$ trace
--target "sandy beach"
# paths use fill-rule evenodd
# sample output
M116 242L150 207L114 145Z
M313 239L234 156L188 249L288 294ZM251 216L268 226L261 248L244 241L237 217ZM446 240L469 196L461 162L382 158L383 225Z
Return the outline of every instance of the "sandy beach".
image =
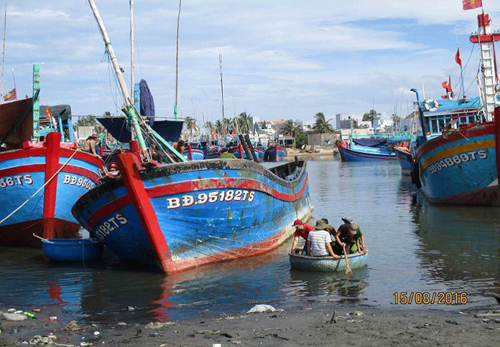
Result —
M24 344L36 345L73 346L225 346L239 345L246 346L330 346L335 345L368 346L373 345L396 346L402 345L413 346L491 346L500 345L500 308L492 297L492 305L488 307L460 310L458 305L456 309L443 309L437 306L431 308L413 309L400 308L388 309L379 309L362 306L347 308L334 305L317 308L310 307L294 310L257 313L245 313L208 319L193 319L162 323L156 322L129 324L114 322L94 324L86 324L71 322L50 321L42 312L38 314L39 319L27 319L23 321L13 321L1 320L0 346L12 346Z

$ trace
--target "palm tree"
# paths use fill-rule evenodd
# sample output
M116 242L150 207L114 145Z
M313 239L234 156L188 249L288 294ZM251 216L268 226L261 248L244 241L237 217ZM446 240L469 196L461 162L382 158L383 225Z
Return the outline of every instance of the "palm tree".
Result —
M247 134L252 130L253 130L251 118L250 120L250 114L245 113L247 112L243 112L238 116L239 128L240 132L246 134Z
M204 126L208 132L208 137L211 138L212 138L212 136L216 131L215 126L212 122L208 121L204 124Z
M290 135L294 137L295 137L302 132L301 131L300 128L296 125L294 121L290 120L287 120L283 128L282 133L286 135Z
M223 132L223 125L221 121L219 120L217 120L215 124L215 129L217 133L217 135L221 135Z
M199 135L200 131L200 129L197 123L196 119L190 117L186 117L184 123L185 132L189 134L190 135L185 137L190 140Z
M375 119L379 119L377 112L373 109L363 115L362 121L370 121L372 124L373 126L373 122Z
M321 134L328 133L333 133L334 131L333 127L329 122L333 119L326 119L325 115L321 112L320 112L315 115L316 120L313 128L316 134L317 133Z

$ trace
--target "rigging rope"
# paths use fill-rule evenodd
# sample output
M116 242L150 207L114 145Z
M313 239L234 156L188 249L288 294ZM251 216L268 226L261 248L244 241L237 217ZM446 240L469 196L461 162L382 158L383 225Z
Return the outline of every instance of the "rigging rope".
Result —
M68 159L49 180L48 180L32 195L24 202L12 212L3 219L0 221L0 225L1 224L8 219L17 212L24 206L33 198L48 184L56 177L59 173L72 159L77 152L81 152L77 148L74 152Z

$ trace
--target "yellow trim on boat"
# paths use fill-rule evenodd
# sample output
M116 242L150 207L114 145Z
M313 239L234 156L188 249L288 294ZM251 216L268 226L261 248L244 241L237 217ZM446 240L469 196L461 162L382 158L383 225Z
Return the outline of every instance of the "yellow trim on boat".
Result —
M442 159L458 154L472 151L482 149L492 148L496 146L496 140L487 140L485 141L481 141L472 143L468 143L463 145L454 147L444 150L440 151L437 153L431 156L422 162L421 167L421 171L425 170L431 165L442 160Z

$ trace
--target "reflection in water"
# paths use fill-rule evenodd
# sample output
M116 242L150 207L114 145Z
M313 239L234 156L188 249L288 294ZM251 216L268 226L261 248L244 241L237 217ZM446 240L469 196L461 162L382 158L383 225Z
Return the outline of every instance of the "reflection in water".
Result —
M434 279L448 283L452 290L468 290L476 294L496 293L500 295L500 208L494 207L432 206L420 194L417 200L412 203L412 211L417 228L416 233L421 240L420 247L417 253L422 257L422 264Z
M394 293L405 291L468 291L474 304L482 301L481 296L488 292L500 294L499 271L500 247L500 209L491 207L486 208L446 207L432 206L416 191L407 178L402 178L398 163L345 163L333 161L308 161L311 198L316 209L313 215L317 218L327 217L335 228L342 223L341 218L349 214L362 227L370 253L367 267L354 270L353 276L347 278L345 273L309 273L290 270L287 253L291 241L274 251L262 256L213 265L167 277L160 273L149 273L123 267L113 259L97 264L59 264L44 262L40 250L16 248L0 248L0 308L14 307L20 309L43 308L40 320L56 315L61 321L82 320L90 322L138 322L161 321L193 317L208 317L245 312L257 304L267 303L281 309L318 305L359 304L394 307Z

